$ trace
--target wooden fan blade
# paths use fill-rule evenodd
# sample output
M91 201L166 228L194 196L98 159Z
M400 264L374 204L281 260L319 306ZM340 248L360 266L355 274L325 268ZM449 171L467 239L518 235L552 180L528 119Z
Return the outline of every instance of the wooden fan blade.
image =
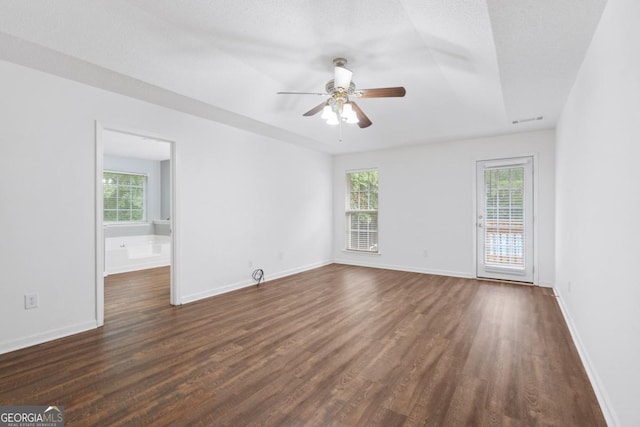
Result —
M282 92L277 92L277 94L287 94L306 95L314 95L325 96L328 94L324 93L320 93L314 92L316 93L304 92L288 92L280 91Z
M352 107L356 114L358 119L358 125L360 128L364 128L368 127L372 125L371 121L362 110L355 102L351 101L350 104L351 102Z
M362 98L392 97L404 97L406 93L405 87L390 87L388 88L384 88L362 89L358 90L353 94L357 97Z
M323 102L310 110L303 114L303 116L312 116L316 114L322 110L326 104L326 102Z

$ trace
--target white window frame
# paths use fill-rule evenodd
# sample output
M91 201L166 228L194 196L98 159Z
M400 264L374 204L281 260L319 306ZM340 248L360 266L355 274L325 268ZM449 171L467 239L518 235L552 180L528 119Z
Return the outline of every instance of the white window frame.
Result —
M345 174L345 251L349 252L369 254L379 254L379 173L377 168L368 168L370 169L348 170ZM350 175L356 173L363 173L366 172L375 172L378 176L378 209L351 209L350 201L351 199L351 188ZM366 249L360 249L351 247L351 216L354 214L362 214L360 213L374 214L376 218L376 229L375 227L376 238L375 249L368 250Z
M112 221L104 220L104 213L106 210L113 211L113 209L107 209L103 203L103 222L110 225L129 224L138 224L147 222L147 207L148 175L145 173L128 172L124 171L108 170L103 170L103 186L105 182L104 179L104 173L110 173L123 175L140 176L144 177L143 194L143 212L142 219L138 220L118 221ZM115 210L116 212L121 209L116 208ZM104 197L104 190L103 192L103 199Z

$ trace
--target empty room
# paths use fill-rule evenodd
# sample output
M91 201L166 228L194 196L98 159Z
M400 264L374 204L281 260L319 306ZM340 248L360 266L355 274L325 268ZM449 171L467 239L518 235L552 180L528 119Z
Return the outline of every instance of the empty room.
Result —
M634 162L640 153L640 2L636 0L316 1L94 0L0 1L0 218L4 226L0 247L0 425L159 425L248 426L640 426L640 280L634 266L640 258L640 170Z

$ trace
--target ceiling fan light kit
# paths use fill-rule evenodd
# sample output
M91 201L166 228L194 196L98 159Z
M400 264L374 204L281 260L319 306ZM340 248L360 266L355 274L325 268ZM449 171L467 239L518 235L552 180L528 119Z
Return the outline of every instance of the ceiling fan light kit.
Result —
M336 58L333 60L334 68L334 78L328 81L325 86L325 93L285 92L278 92L278 94L308 94L323 95L328 97L326 101L316 106L302 115L305 116L312 116L322 111L321 117L329 125L335 126L342 123L353 124L357 124L361 128L365 128L371 126L372 122L357 104L349 99L350 95L357 98L402 97L406 94L405 87L400 87L380 88L356 90L356 86L352 79L353 72L346 68L347 60L344 58Z

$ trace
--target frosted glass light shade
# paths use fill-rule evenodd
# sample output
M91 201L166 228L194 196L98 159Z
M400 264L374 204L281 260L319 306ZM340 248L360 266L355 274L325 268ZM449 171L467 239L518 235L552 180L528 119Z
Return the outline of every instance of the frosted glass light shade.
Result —
M323 111L321 117L322 119L327 120L330 118L333 113L332 108L328 105L326 105L323 107Z
M330 116L327 120L327 124L330 125L338 125L339 123L337 115L335 112L331 112L331 114Z
M358 119L356 114L352 107L351 103L346 103L343 107L342 116L346 121L346 123L353 124L358 123Z
M334 84L336 88L341 88L345 90L349 88L350 82L351 82L352 72L346 68L341 66L335 67L334 78Z

